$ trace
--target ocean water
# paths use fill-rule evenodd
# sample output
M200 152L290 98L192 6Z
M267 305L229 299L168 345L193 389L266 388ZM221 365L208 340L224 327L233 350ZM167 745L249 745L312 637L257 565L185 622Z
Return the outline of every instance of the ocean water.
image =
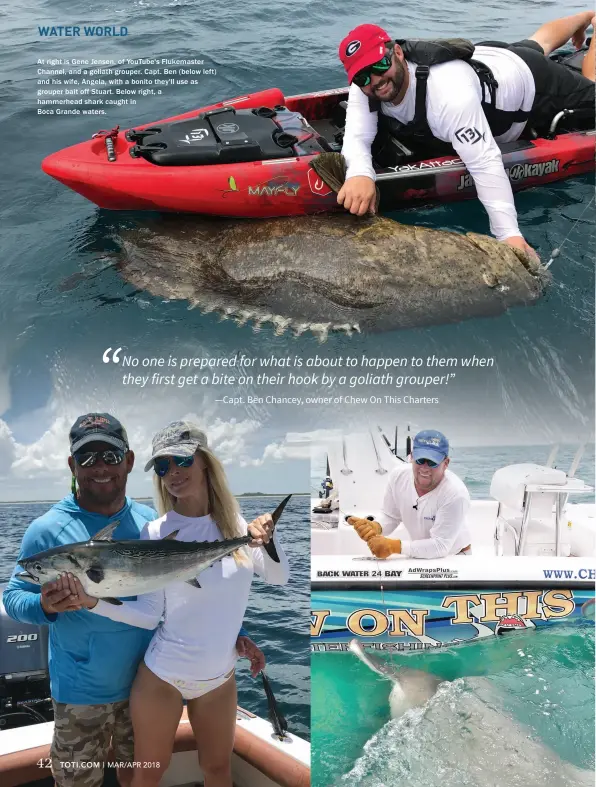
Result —
M4 39L0 59L0 118L4 156L0 195L0 222L4 228L0 261L0 414L21 439L32 440L31 410L48 425L75 395L118 402L122 394L120 369L100 363L104 349L124 345L131 355L166 355L175 347L181 354L218 356L243 352L251 356L337 354L477 356L496 358L497 370L462 373L442 395L440 413L443 423L474 434L498 435L504 428L529 440L593 433L594 243L593 177L587 176L522 193L516 197L521 230L545 260L563 243L562 252L551 268L554 278L546 296L532 308L517 308L499 317L371 336L331 336L322 350L314 336L277 336L266 326L258 333L187 309L186 302L165 302L125 283L116 270L120 231L140 220L140 215L103 211L40 172L41 159L50 153L88 137L105 125L125 127L162 118L224 98L278 85L287 95L345 85L345 75L336 54L339 41L352 26L373 20L400 36L466 35L474 41L498 38L513 41L528 36L546 20L584 9L580 2L494 0L481 8L464 0L438 0L430 6L414 0L396 4L383 0L368 8L357 2L293 2L279 6L269 0L220 3L197 0L106 0L96 7L82 2L33 0L0 16ZM36 60L47 57L201 57L218 72L195 86L180 87L132 106L115 108L107 118L38 116L36 106ZM431 227L488 232L488 221L478 202L400 210L391 217ZM359 418L356 410L254 406L247 411L274 429L317 428ZM111 40L39 39L38 24L63 24L67 21L128 25L129 37ZM162 392L139 393L139 408L151 407ZM437 415L437 407L417 406L416 416ZM222 388L212 387L213 399L221 398ZM167 393L174 403L177 391Z
M526 463L546 464L552 447L542 445L530 446L487 446L482 448L451 445L451 453L450 470L457 474L465 484L472 498L488 498L492 476L497 469L511 464ZM575 476L593 487L595 476L595 444L587 444ZM313 459L311 465L311 494L317 496L326 472L326 458L324 447L313 452ZM561 445L557 453L554 466L568 473L579 445ZM590 502L594 500L594 493L575 496L575 502ZM403 456L403 447L397 451Z
M500 787L570 787L594 784L594 626L587 623L576 626L561 625L524 635L491 639L441 652L418 652L414 655L392 655L391 662L397 671L401 667L418 668L443 682L427 703L393 718L390 707L391 682L374 673L350 653L313 653L312 658L312 701L313 787Z
M268 585L255 576L246 613L244 625L249 635L263 651L267 660L266 671L282 713L287 717L289 731L308 739L310 732L309 618L310 602L310 543L309 532L305 525L308 515L308 498L296 497L289 501L279 524L279 531L290 562L291 576L287 585L283 587ZM0 584L7 582L13 570L23 533L30 522L47 511L51 504L39 503L0 504L0 529L3 535L0 551ZM249 672L247 660L240 660L237 672L239 705L259 715L267 717L267 702L260 678L253 680ZM282 498L270 497L240 498L241 512L248 522L261 514L273 510Z

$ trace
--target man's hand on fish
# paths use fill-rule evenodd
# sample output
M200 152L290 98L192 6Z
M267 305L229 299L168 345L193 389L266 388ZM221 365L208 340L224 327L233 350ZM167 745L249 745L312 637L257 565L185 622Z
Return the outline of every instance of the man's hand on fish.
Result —
M46 583L41 588L41 604L43 609L46 614L54 614L69 611L77 611L83 607L75 592L73 595L72 589L67 580L65 582L62 576L58 580Z
M337 196L337 202L352 214L362 216L369 212L375 213L376 191L375 181L371 178L366 176L355 176L345 181Z
M72 597L78 599L80 605L79 608L91 609L95 607L98 601L98 599L87 594L78 578L68 572L67 574L62 575L59 581L68 589Z
M266 514L258 517L248 525L248 534L252 536L253 540L249 544L250 547L257 547L267 543L270 541L272 532L274 527L274 523L270 514Z
M380 536L382 533L382 527L378 522L356 517L350 517L346 520L348 524L352 525L361 539L367 542L375 536Z
M238 636L236 643L236 649L240 657L249 659L250 663L251 676L254 678L265 668L266 662L265 655L251 639L245 636Z
M388 558L391 554L401 554L401 541L398 539L391 539L381 536L374 536L366 542L371 551L377 558L384 559Z
M531 259L538 264L540 263L540 258L534 249L520 236L512 236L503 241L504 243L523 252Z

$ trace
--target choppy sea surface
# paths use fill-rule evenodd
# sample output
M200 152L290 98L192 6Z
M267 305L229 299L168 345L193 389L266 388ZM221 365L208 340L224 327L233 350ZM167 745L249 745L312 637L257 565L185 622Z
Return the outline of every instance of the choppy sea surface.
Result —
M312 657L312 703L313 787L528 787L575 787L594 783L594 623L574 626L563 624L528 635L489 639L447 651L390 657L397 672L404 667L422 670L444 681L428 702L394 717L390 708L391 683L373 672L350 653L315 653Z
M167 302L135 289L119 276L115 259L120 231L140 216L101 210L42 173L39 165L45 155L85 139L105 125L127 128L274 85L289 95L345 85L345 75L337 56L337 45L350 28L365 21L378 22L397 36L466 36L475 41L494 39L515 41L528 36L546 21L584 8L579 2L494 0L481 6L462 0L438 0L430 7L419 0L407 0L398 6L386 0L369 7L353 1L275 3L270 0L218 3L206 0L106 0L93 6L78 0L35 0L0 12L3 45L0 55L0 118L4 156L0 193L0 222L3 227L0 304L0 416L28 437L28 411L41 411L56 398L56 410L78 391L118 395L119 370L101 364L103 350L125 344L131 354L167 355L173 347L190 355L315 354L321 350L314 336L277 336L265 326L259 333L187 309L186 302ZM555 278L546 296L532 308L517 308L501 316L452 325L367 336L330 336L324 354L426 355L495 357L498 372L463 375L442 396L441 416L451 423L465 421L494 434L512 424L528 440L567 431L577 434L593 431L594 221L594 177L586 176L521 193L516 198L521 231L546 261L555 247L563 247L551 270ZM84 116L38 116L36 102L37 58L60 57L201 57L218 72L195 86L180 86L132 106L114 107L107 119ZM436 228L488 232L488 223L481 204L474 202L420 207L391 214L396 219ZM253 407L251 413L283 429L291 422L315 428L355 416L354 411ZM40 39L36 26L70 22L127 25L129 36L118 39Z
M249 635L265 654L267 661L266 671L278 703L288 722L288 730L308 739L310 732L309 621L310 599L310 537L306 524L308 516L308 498L296 497L289 502L279 523L279 532L290 561L291 576L288 584L284 587L268 585L255 576L246 612L244 625ZM46 512L51 505L43 503L21 503L17 504L0 504L0 530L3 535L0 547L0 585L8 581L13 570L23 534L30 521ZM260 678L252 681L246 660L240 660L237 672L239 705L263 717L267 718L267 703ZM282 498L270 497L240 498L242 514L249 521L261 514L273 510Z

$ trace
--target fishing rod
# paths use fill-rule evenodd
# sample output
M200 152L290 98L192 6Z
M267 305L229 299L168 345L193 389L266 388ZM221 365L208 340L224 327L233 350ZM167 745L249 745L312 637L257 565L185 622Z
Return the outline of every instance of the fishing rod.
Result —
M378 466L375 472L378 474L382 475L387 473L387 469L382 466L380 455L377 447L375 441L374 437L371 430L369 428L369 433L372 441L377 461Z

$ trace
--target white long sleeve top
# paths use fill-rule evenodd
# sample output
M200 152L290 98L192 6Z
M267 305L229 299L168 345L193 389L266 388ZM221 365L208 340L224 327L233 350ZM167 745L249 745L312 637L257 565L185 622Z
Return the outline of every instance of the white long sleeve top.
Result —
M410 540L402 539L401 550L404 557L436 559L455 554L471 544L471 535L466 522L470 498L465 484L451 471L447 470L442 480L435 489L419 497L414 484L413 469L409 462L395 468L390 474L383 503L383 509L379 521L384 537L392 532L401 522L405 526Z
M198 575L200 589L183 582L175 582L158 591L142 595L135 601L125 601L119 607L100 600L91 611L114 620L149 629L157 628L145 656L146 666L158 665L157 672L188 681L207 680L224 674L234 667L237 656L235 645L244 617L253 575L256 571L267 583L284 585L289 579L289 563L275 531L273 538L281 563L275 563L267 554L263 547L243 548L244 563L238 563L233 556L228 556ZM210 516L186 517L171 511L159 519L147 524L140 535L141 539L162 539L177 529L176 541L211 541L223 539L219 529ZM247 534L247 522L239 517L241 533Z
M482 109L482 88L477 76L470 65L459 59L431 67L427 85L427 122L436 139L450 143L465 165L473 179L479 197L488 213L491 231L498 240L520 235L511 185L499 150ZM496 108L508 111L531 110L535 95L535 83L529 67L515 53L503 48L478 46L473 56L491 69L499 86L496 92ZM349 94L344 140L342 152L347 162L347 178L362 175L375 178L371 154L371 146L377 132L378 112L370 112L368 99L359 87L352 83ZM415 64L406 61L410 76L409 85L403 100L397 105L387 102L382 103L382 112L405 124L414 120L416 91ZM517 122L504 134L496 139L505 142L517 140L525 125Z

